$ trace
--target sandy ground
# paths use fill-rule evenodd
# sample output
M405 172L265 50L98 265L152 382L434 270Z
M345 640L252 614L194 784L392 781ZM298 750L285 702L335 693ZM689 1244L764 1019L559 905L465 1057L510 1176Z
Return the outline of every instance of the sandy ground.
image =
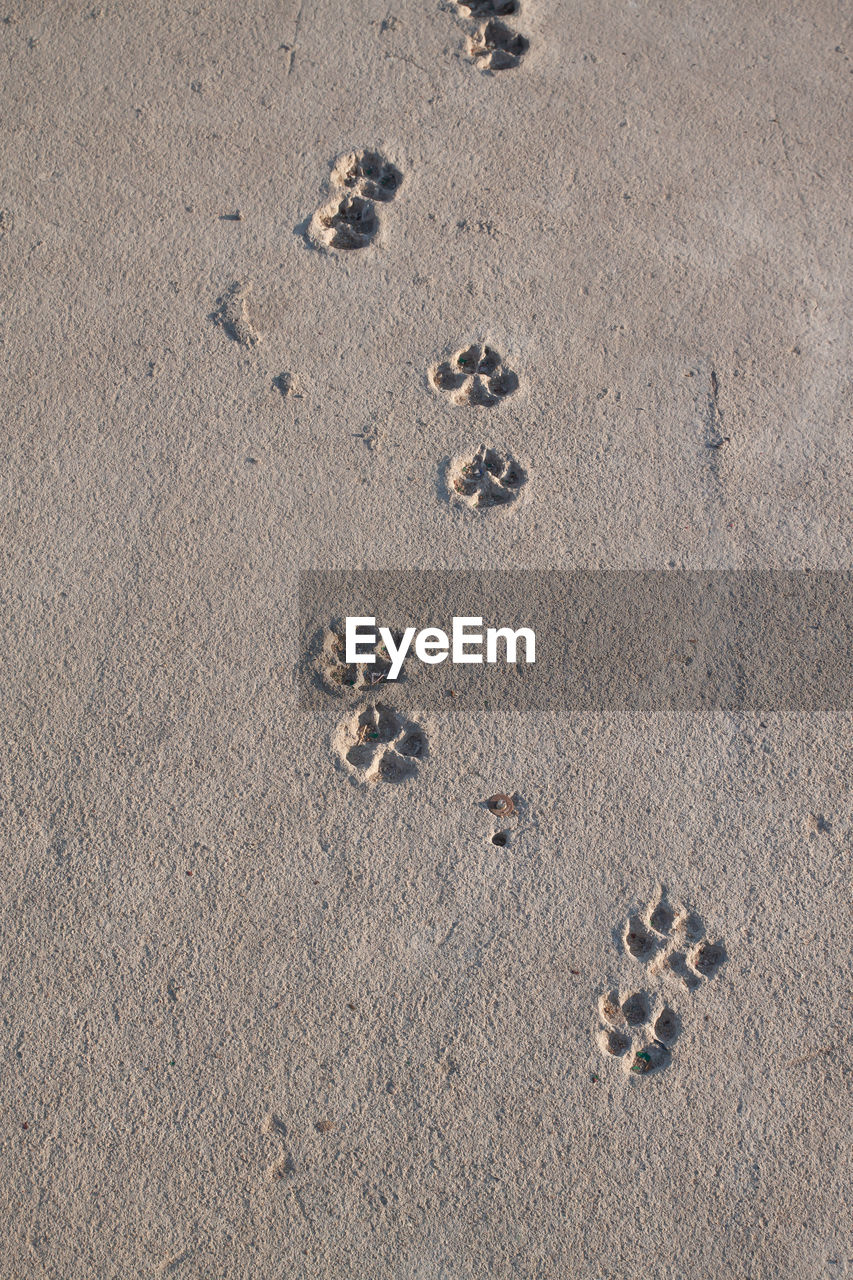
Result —
M350 777L338 757L342 701L307 716L296 700L296 574L300 567L850 567L852 465L844 310L849 242L843 139L852 44L841 4L525 0L506 25L530 41L518 65L490 75L467 56L472 20L453 2L86 3L9 0L0 15L3 656L2 707L2 1278L297 1277L343 1280L816 1278L850 1276L850 714L779 716L475 715L445 702L398 708L429 737L429 755L400 787ZM347 253L314 243L338 156L375 148L402 177L369 245ZM654 905L661 884L728 957L694 987L625 948L625 921ZM599 998L611 990L668 1000L682 1026L670 1060L645 1076L601 1052ZM484 513L447 500L442 468L484 442L516 459L528 478L518 502ZM455 402L428 372L474 341L493 346L519 384L493 406ZM478 803L495 790L517 794L519 815L499 824Z

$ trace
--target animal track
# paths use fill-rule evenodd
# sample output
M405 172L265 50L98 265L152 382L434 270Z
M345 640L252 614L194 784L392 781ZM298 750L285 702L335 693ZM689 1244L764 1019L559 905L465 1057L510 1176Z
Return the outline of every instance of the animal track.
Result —
M272 388L278 391L285 400L289 398L299 399L303 398L304 394L300 382L295 376L288 372L281 372L272 379L271 384Z
M680 1031L680 1018L669 1005L661 1001L652 1009L649 997L644 991L630 993L621 997L615 990L599 999L599 1014L606 1028L599 1033L599 1046L606 1055L623 1059L629 1070L636 1074L646 1074L667 1064L672 1055L672 1048Z
M726 958L724 946L720 941L711 942L705 937L702 923L695 914L682 907L672 907L662 891L644 912L631 916L624 929L623 940L626 952L636 960L649 965L651 974L672 973L679 977L684 986L690 989L698 987L703 979L713 976Z
M452 462L448 470L448 489L452 497L471 509L480 510L506 505L516 500L527 479L526 473L511 456L500 454L495 450L482 445L471 459L457 459Z
M260 335L251 323L248 316L247 299L252 289L252 283L233 282L223 295L216 300L216 309L211 317L214 323L220 326L227 336L249 350L258 344Z
M373 151L366 151L362 153L351 153L338 159L332 171L331 180L333 186L350 190L356 195L370 200L389 201L393 199L402 181L402 174L378 153Z
M380 230L376 203L394 200L403 176L397 168L375 151L358 152L352 152L340 157L332 168L331 177L332 199L313 215L309 228L310 237L318 247L351 250L368 246Z
M519 384L516 374L504 366L501 356L492 348L484 344L475 343L458 351L449 359L432 367L429 372L429 381L436 390L447 393L454 404L491 407L502 402L517 389Z
M351 692L360 695L366 690L382 683L391 667L391 662L383 642L379 641L373 648L377 660L373 663L362 662L348 665L345 661L345 644L343 636L332 627L322 632L315 642L315 654L313 669L321 685L326 691L339 695L345 695ZM395 643L399 644L402 635L393 632ZM397 681L402 681L405 677L402 671Z
M677 980L680 989L693 993L706 979L713 977L727 957L722 941L709 941L697 916L683 907L672 906L662 889L645 910L630 916L622 932L622 943L626 957L645 966L650 977ZM600 997L598 1008L603 1027L597 1040L604 1055L621 1059L631 1073L644 1074L663 1069L672 1059L672 1048L681 1030L680 1016L660 991L653 999L643 989L622 995L613 990Z
M336 198L316 214L312 223L313 233L316 239L327 247L349 250L367 246L376 235L379 225L372 202L357 196L347 196Z
M468 54L478 68L483 71L497 71L517 67L529 48L529 41L521 35L510 30L503 22L493 18L485 22L472 34L468 36L467 46Z
M428 758L428 741L422 726L405 718L388 704L376 702L363 707L339 727L335 741L337 753L349 772L361 783L372 783L378 780L395 783L402 782L416 775L419 763Z
M519 0L456 0L456 10L464 19L481 20L477 26L465 24L467 33L466 46L468 56L481 71L489 73L517 67L529 49L529 42L526 37L514 31L499 19L518 14L521 6Z

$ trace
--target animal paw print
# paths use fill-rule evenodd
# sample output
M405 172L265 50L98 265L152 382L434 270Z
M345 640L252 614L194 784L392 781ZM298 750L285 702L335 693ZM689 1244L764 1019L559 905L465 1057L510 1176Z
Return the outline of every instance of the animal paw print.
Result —
M623 949L628 958L643 965L651 979L659 980L661 985L692 994L705 981L713 977L727 957L722 940L709 940L698 917L686 907L670 904L662 888L647 907L629 918L622 932ZM604 1055L622 1059L631 1073L644 1075L664 1068L671 1062L673 1045L681 1029L680 1017L667 997L659 991L653 998L642 990L623 994L611 991L600 998L598 1008L603 1027L597 1040Z
M316 657L313 663L313 669L320 685L328 692L338 695L356 694L361 695L366 690L381 684L386 678L392 665L384 643L380 640L372 650L376 657L374 662L360 662L356 664L347 664L345 660L345 643L343 635L332 627L321 633L315 644ZM399 643L402 637L394 632L395 643ZM401 671L398 682L405 678Z
M399 783L416 776L418 765L428 757L428 746L426 734L420 725L408 720L389 705L377 702L364 707L339 728L336 743L338 754L351 774L361 783L372 783L379 781Z
M476 28L468 30L467 41L468 56L481 71L496 72L518 66L529 48L529 40L511 29L499 19L519 13L520 7L519 0L456 0L457 10L466 18L483 20Z
M376 202L387 202L393 200L402 181L402 173L376 151L350 152L339 158L333 167L330 181L333 194L331 200L314 214L308 231L312 239L319 247L349 250L365 247L371 243L380 228Z
M725 948L721 940L710 941L706 936L701 921L694 913L681 906L672 906L662 891L644 910L630 917L623 930L623 943L626 954L649 967L652 975L675 976L685 988L692 991L699 987L703 980L713 977L726 958Z
M641 990L621 995L613 990L600 998L598 1009L604 1028L599 1034L599 1045L603 1053L611 1057L621 1059L626 1069L635 1074L643 1075L664 1069L672 1059L672 1046L678 1037L681 1027L680 1018L671 1006L660 999L654 1004L648 994Z
M480 510L498 506L504 506L516 500L527 479L526 473L510 455L502 455L495 450L482 445L471 460L459 459L451 463L448 474L448 488L452 497L471 509Z
M523 36L513 31L502 22L494 18L490 18L473 33L468 36L467 45L468 56L482 72L495 72L519 66L529 47L529 41Z
M332 171L331 182L333 187L345 189L362 198L383 202L393 200L402 181L402 175L396 167L382 157L378 152L366 151L362 153L350 153L338 159Z
M519 384L516 374L504 366L501 356L488 345L475 343L456 352L450 359L436 365L429 372L430 383L436 390L447 393L453 404L492 407L502 402L517 389Z

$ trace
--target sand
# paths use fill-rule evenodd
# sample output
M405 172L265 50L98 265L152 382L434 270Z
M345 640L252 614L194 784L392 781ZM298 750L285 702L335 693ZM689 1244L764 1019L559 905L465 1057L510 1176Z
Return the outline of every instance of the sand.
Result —
M8 2L0 14L3 483L2 878L2 1280L172 1276L433 1280L491 1277L681 1280L853 1276L850 1210L850 712L666 714L473 712L447 699L395 708L429 743L401 785L346 766L345 699L308 712L298 701L297 573L306 568L851 568L848 216L844 137L852 42L842 5L524 1L505 26L530 42L509 68L488 72L473 20L453 2ZM631 1072L637 1029L623 1058L601 1051L604 995L671 1006L681 1033L653 1072ZM526 479L518 500L484 512L454 500L441 477L483 445L518 463ZM360 217L362 247L338 249L319 211L357 196L339 159L368 151L401 175ZM486 405L489 377L456 386L451 361L474 344L492 348L518 384ZM655 909L663 889L675 922L631 953ZM711 973L689 968L702 936L725 951ZM481 803L496 791L515 796L517 814L497 820Z

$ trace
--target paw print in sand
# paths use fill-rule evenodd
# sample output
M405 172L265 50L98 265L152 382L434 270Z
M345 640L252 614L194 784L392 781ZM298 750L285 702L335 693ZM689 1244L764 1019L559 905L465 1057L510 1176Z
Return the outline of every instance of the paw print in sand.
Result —
M478 510L507 505L516 500L527 479L526 474L514 458L482 445L472 458L454 460L448 469L447 484L451 497L471 509Z
M649 977L664 989L692 995L704 982L714 976L727 957L722 940L708 940L698 916L683 907L671 905L662 889L647 907L629 918L622 932L622 946L627 958L644 966ZM643 1075L666 1068L672 1057L672 1049L681 1027L680 1019L664 990L652 997L642 990L620 994L614 990L601 997L598 1008L603 1027L599 1034L599 1048L608 1056L621 1059L631 1073Z
M332 202L316 213L312 223L312 233L315 239L324 246L344 250L351 250L367 246L378 232L378 220L372 203L359 197L348 195Z
M479 27L467 40L468 55L480 70L494 72L517 67L529 48L529 41L523 36L513 31L497 19L490 19Z
M333 194L331 200L313 215L309 228L309 236L318 247L350 250L365 247L371 243L380 228L376 202L387 202L393 200L402 181L402 173L375 151L350 152L339 158L333 167L330 180Z
M376 702L363 707L340 726L336 734L335 747L339 758L353 777L361 783L373 783L377 781L400 783L415 776L420 763L428 757L428 746L426 734L420 725L405 718L388 704Z
M467 27L467 55L482 72L491 73L517 67L529 48L529 41L504 23L501 19L518 14L521 7L520 0L456 0L456 9L462 18L472 20L479 25Z
M626 953L647 967L651 975L675 976L683 987L691 991L699 987L704 979L713 977L727 956L722 941L711 941L706 937L701 921L694 913L681 906L672 906L662 891L645 910L630 917L623 930L623 943Z
M402 176L398 169L377 152L366 151L361 153L350 153L338 159L332 171L331 182L333 187L349 190L355 195L369 200L388 201L393 199L402 181Z
M599 999L599 1014L605 1029L599 1033L599 1047L608 1056L622 1059L628 1070L635 1074L645 1074L666 1067L672 1056L672 1047L680 1032L680 1019L672 1007L660 998L654 1006L646 991L633 991L621 995L614 990Z
M360 662L356 664L347 664L345 660L345 643L343 634L334 627L324 629L315 640L312 667L318 683L325 691L338 695L362 695L364 691L380 684L386 679L391 666L390 658L381 639L372 649L376 657L375 662ZM400 643L401 635L394 632L395 643ZM396 679L399 684L405 677L402 671Z
M456 352L450 359L436 365L429 370L429 381L436 390L448 394L453 404L492 407L502 402L517 389L519 384L516 374L504 366L501 356L491 347L484 344L475 343Z

